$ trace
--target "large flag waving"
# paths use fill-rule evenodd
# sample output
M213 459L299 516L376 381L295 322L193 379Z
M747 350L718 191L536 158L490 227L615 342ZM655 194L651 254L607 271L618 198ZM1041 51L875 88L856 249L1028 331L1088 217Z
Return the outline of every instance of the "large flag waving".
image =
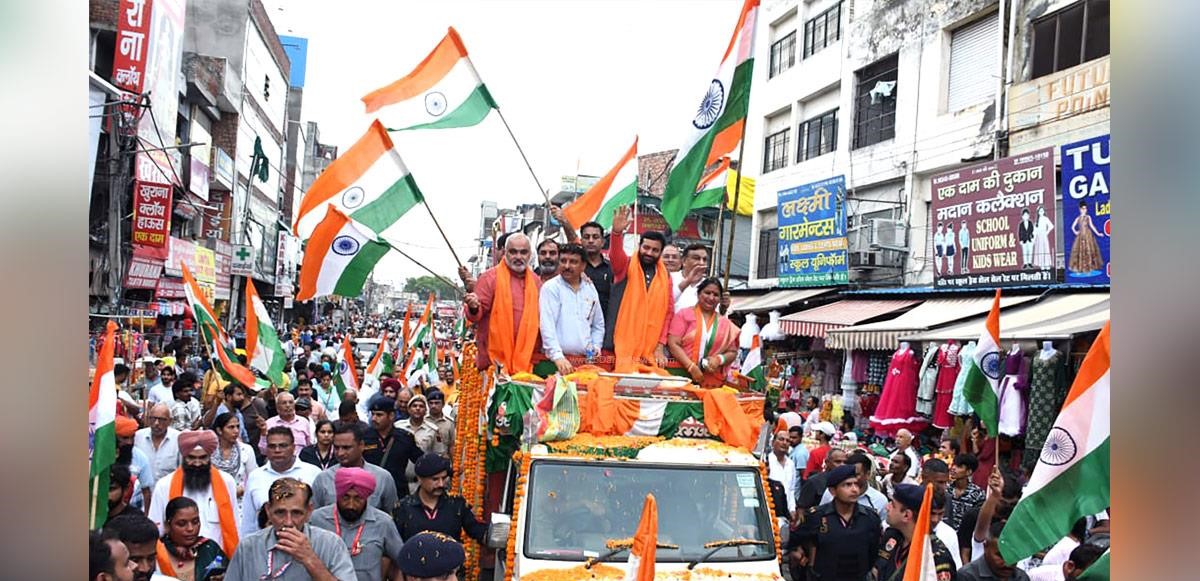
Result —
M739 18L716 75L710 82L686 137L678 152L662 198L661 211L671 229L677 229L690 209L723 203L721 197L697 196L698 187L707 170L723 156L729 155L740 143L748 108L754 60L754 33L759 4L759 0L745 0Z
M937 581L937 574L931 539L934 535L930 521L930 512L932 505L932 484L926 486L920 510L909 547L908 558L905 565L903 581Z
M116 458L116 441L115 424L118 401L113 359L114 355L116 323L108 321L103 343L101 347L89 396L89 429L91 438L89 530L100 528L107 521L108 511L109 470Z
M647 493L638 527L633 540L633 545L630 550L625 581L653 581L655 577L656 554L658 530L658 514L656 500L653 494Z
M998 437L999 405L999 394L998 383L1002 373L999 350L999 333L1000 290L997 289L993 303L973 355L974 365L969 366L963 389L964 398L969 402L992 437Z
M296 301L306 301L316 297L334 294L347 297L355 297L360 294L367 278L375 266L389 250L389 245L381 240L377 234L365 228L331 205L324 219L314 231L305 248L300 273L300 281Z
M454 128L472 126L481 122L492 109L498 108L488 90L479 77L471 62L464 44L452 26L444 38L416 68L404 77L363 97L367 113L372 113L384 107L388 108L385 116L393 130Z
M258 294L254 283L250 278L246 278L246 343L247 359L250 367L264 373L277 385L282 385L287 359L276 331L272 324L269 313Z
M1021 500L1015 508L999 540L1001 553L1007 562L1014 563L1039 551L1065 537L1079 518L1099 512L1110 506L1110 324L1106 323L1083 361L1062 409L1049 433Z
M227 333L220 324L202 292L198 284L185 263L181 262L180 265L185 283L184 287L189 306L196 321L199 335L205 345L211 349L210 358L216 371L225 381L236 381L246 387L256 386L265 387L249 369L239 363Z
M382 124L376 119L362 137L347 151L326 168L313 183L303 197L292 230L302 240L309 239L326 214L325 207L336 207L356 221L376 232L384 231L424 198Z
M585 223L595 220L608 230L611 226L614 212L617 208L636 202L638 179L638 163L637 152L638 140L636 136L633 144L616 165L612 168L596 183L564 210L564 217L577 230Z

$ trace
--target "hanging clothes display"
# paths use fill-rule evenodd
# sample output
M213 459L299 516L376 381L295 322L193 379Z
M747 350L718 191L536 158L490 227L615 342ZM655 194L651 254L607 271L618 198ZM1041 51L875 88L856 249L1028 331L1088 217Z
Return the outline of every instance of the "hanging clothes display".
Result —
M883 386L888 376L888 372L891 361L891 354L885 351L870 351L868 361L867 384Z
M964 396L963 392L969 369L975 366L974 353L977 342L971 341L960 349L959 354L960 366L954 384L951 402L948 410L950 414L958 416L969 416L973 414L973 409Z
M924 428L928 422L916 414L916 397L919 364L912 350L905 345L892 356L891 361L883 387L883 392L875 412L870 418L871 425L879 435L892 436L901 428L916 432Z
M917 391L916 412L924 417L932 417L933 408L938 371L937 359L939 348L938 343L930 343L926 348L920 368L919 386Z
M953 418L950 413L949 408L954 394L960 367L959 346L956 341L950 340L939 349L937 359L938 374L936 384L936 397L934 403L933 426L942 429L947 429L953 426Z
M1015 349L1006 356L1004 363L1005 375L1001 380L999 387L999 433L1010 436L1019 436L1024 433L1025 425L1025 399L1028 386L1028 359L1019 350Z
M1026 432L1026 452L1023 458L1023 467L1027 474L1031 472L1036 464L1047 436L1064 402L1069 389L1066 371L1066 357L1057 350L1047 357L1040 351L1033 359L1029 391L1028 416Z
M869 358L867 352L859 350L851 351L851 380L855 383L861 384L868 382L868 375L867 371Z

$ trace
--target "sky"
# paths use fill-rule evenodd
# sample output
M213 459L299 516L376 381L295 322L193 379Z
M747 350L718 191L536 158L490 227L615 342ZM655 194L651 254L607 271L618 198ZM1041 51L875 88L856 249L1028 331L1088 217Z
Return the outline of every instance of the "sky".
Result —
M722 57L738 17L742 0L608 0L476 1L264 0L278 34L309 38L302 119L318 123L321 142L348 150L375 118L366 114L360 97L409 73L444 36L450 25L458 31L482 80L496 100L543 187L557 193L562 175L604 175L640 134L639 154L677 148ZM542 201L542 195L498 115L494 111L479 125L468 128L392 133L392 138L464 265L478 244L481 202L491 200L503 208ZM424 208L412 208L389 233L401 249L437 272L455 281L456 263ZM393 251L375 268L376 281L398 282L427 272Z

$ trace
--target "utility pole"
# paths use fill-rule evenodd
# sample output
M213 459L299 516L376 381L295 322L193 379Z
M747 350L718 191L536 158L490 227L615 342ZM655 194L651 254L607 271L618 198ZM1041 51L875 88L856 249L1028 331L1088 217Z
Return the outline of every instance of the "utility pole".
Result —
M121 251L122 200L127 193L128 187L126 172L127 164L121 145L121 135L125 129L126 118L120 104L110 105L109 155L108 157L109 175L108 234L108 271L107 282L110 305L115 307L122 298L122 275L123 270Z

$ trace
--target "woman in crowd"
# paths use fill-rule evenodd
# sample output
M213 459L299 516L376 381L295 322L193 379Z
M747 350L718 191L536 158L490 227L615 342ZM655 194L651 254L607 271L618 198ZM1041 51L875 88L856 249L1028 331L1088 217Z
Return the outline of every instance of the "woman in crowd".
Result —
M228 412L217 414L212 428L218 438L218 448L212 455L211 463L215 467L232 476L237 484L237 494L240 500L243 493L246 480L250 472L257 467L256 457L253 448L240 440L240 420L235 414Z
M317 422L315 427L316 443L303 448L298 456L300 460L318 467L323 471L337 462L332 450L333 430L332 422L326 418Z
M170 501L165 507L164 524L166 531L157 544L157 560L159 572L167 576L176 578L182 581L202 581L224 573L228 563L228 557L224 553L220 545L210 539L200 536L200 516L196 502L189 498L180 496Z
M700 282L697 289L698 301L694 308L681 310L674 315L668 331L668 348L672 356L686 374L703 387L719 387L725 384L729 367L736 359L738 351L739 328L717 310L723 291L720 281L715 278L709 278Z

